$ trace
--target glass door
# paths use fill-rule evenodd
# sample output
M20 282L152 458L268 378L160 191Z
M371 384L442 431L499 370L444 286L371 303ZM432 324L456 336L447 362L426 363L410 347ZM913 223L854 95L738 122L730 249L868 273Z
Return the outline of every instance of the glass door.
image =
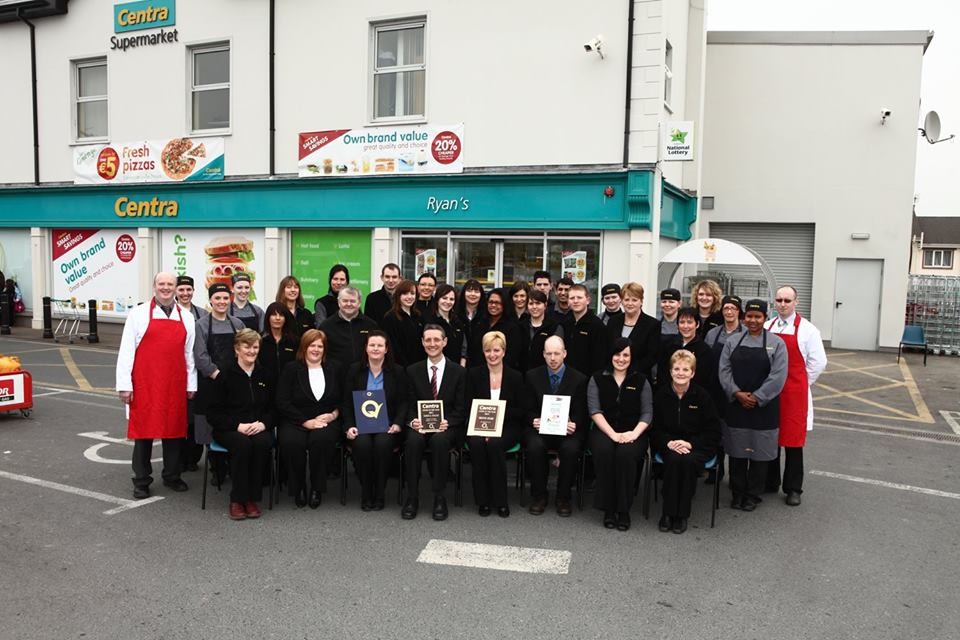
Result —
M501 243L501 259L500 264L501 286L509 287L519 280L524 280L527 284L532 285L534 273L544 268L544 245L543 240L505 240Z
M454 266L453 283L459 290L468 279L476 279L481 283L485 290L489 291L499 286L497 269L499 249L499 242L488 239L458 239L453 239Z

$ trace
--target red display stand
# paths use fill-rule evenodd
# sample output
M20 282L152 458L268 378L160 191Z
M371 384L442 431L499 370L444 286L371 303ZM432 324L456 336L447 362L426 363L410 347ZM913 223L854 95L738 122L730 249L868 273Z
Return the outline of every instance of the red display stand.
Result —
M32 385L32 378L29 372L21 370L0 374L0 412L20 411L23 417L29 417L32 411L33 404Z

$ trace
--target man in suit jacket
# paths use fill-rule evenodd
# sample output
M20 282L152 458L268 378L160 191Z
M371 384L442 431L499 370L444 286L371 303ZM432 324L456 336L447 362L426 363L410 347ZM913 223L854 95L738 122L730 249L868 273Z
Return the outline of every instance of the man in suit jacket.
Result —
M559 459L559 472L556 496L556 507L558 515L566 517L571 515L571 490L589 426L586 401L587 376L565 364L566 352L563 339L557 336L551 336L545 341L544 354L545 365L526 372L526 382L530 399L526 424L522 438L531 485L532 501L528 511L536 516L543 513L547 502L548 450L557 450ZM570 395L571 401L566 436L544 435L539 434L539 419L544 395Z
M434 501L432 516L434 520L446 520L448 513L445 494L449 465L449 453L451 449L458 449L463 443L466 431L465 398L466 370L443 355L447 340L444 329L437 324L426 324L423 331L422 343L428 358L407 367L410 394L409 411L414 418L409 421L404 447L408 493L401 513L402 519L412 519L416 517L419 505L418 484L423 455L428 443L431 449ZM420 421L417 415L417 400L443 400L444 419L440 424L440 432L422 434Z

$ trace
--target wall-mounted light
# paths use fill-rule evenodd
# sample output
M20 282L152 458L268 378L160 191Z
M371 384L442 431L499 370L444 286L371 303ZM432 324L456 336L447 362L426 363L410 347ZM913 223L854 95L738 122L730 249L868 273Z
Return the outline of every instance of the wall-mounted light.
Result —
M870 233L866 232L855 232L850 234L851 239L856 240L870 240Z

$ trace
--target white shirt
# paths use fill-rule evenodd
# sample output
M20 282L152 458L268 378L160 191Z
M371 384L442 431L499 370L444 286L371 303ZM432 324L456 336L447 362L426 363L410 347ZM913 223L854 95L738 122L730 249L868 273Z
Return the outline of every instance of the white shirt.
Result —
M824 370L827 364L827 359L820 331L808 320L801 316L799 326L796 331L798 346L805 363L808 385L812 386ZM784 324L780 323L780 318L773 318L766 323L766 327L771 333L776 334L794 335L795 331L794 324L797 313L793 313L789 317L783 318ZM812 394L808 389L807 431L811 430L813 422L813 411Z
M150 302L148 301L131 310L125 322L118 354L116 370L116 391L133 391L132 372L137 348L146 332L150 321ZM180 308L178 304L174 304L173 311L169 319L159 305L155 306L152 319L180 322L181 316L186 332L186 338L184 348L187 370L187 392L197 391L197 377L193 354L193 349L195 338L195 321L192 314Z
M427 373L427 377L428 381L432 379L432 373L433 375L432 367L437 366L437 384L438 394L441 387L443 376L445 371L446 357L442 357L438 363L434 364L428 357L426 361Z
M318 401L323 397L325 390L325 377L322 367L318 367L314 368L308 368L308 374L311 390L316 400Z
M491 389L490 392L491 400L499 400L500 398L501 393L501 389L499 388L497 389Z

